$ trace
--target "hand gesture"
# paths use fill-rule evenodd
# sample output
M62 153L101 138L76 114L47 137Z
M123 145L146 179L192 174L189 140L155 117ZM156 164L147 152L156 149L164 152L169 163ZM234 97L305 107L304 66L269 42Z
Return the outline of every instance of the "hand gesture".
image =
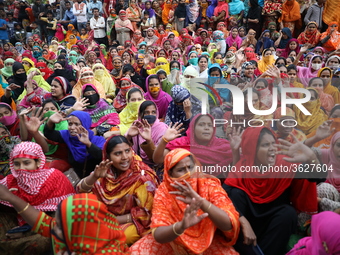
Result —
M142 138L146 140L148 142L152 140L151 135L151 125L147 122L148 121L144 119L139 123L141 123L141 127L138 128L138 131Z
M31 111L33 111L30 117L28 117L26 113L24 116L24 123L27 129L30 133L34 133L38 132L39 128L47 119L48 118L43 118L44 113L43 112L43 107L39 108L36 112L36 108L34 106Z
M77 129L77 136L80 142L81 142L87 146L90 147L91 143L91 141L89 139L89 134L87 130L82 126L79 126L75 129Z
M18 88L20 88L20 86L13 83L10 84L10 85L6 87L6 91L13 91Z
M35 70L35 71L30 72L27 76L27 81L30 81L34 79L32 78L36 75L40 75L40 73L39 72Z
M96 165L96 167L94 171L94 175L97 179L101 178L105 178L107 175L107 173L110 168L112 164L112 161L111 161L107 159L107 160L104 161L104 160L98 165Z
M242 222L244 223L242 225L241 223L241 228L244 238L243 244L249 245L253 244L255 247L257 244L257 238L248 220L246 220Z
M180 123L180 125L177 121L172 127L172 123L171 123L163 136L166 140L170 142L171 141L181 136L181 132L185 129L183 128L181 128L183 124L184 123Z
M72 62L72 67L75 71L76 69L76 72L80 72L80 67L77 65L73 63Z
M332 128L331 130L331 126L333 122L333 120L328 120L323 123L323 124L318 127L316 131L316 135L315 135L319 141L320 141L328 137L334 133L335 129L336 128Z
M308 162L308 160L315 157L315 155L313 151L307 146L301 142L293 135L292 136L295 141L295 143L293 144L289 142L282 139L279 139L280 144L276 144L274 145L282 150L277 152L277 154L283 154L289 156L289 158L282 158L285 160L289 162L298 163L303 163Z
M149 65L150 61L149 55L146 55L144 59L144 64L145 66Z
M239 126L236 130L236 127L233 127L232 133L228 135L229 140L230 144L231 147L233 151L238 151L241 145L242 139L242 135L244 131L244 130L241 129L241 126Z
M191 112L191 103L190 98L188 98L183 101L183 106L185 113Z
M88 105L89 105L88 100L87 98L82 98L78 99L74 105L72 107L73 110L76 111L81 111L85 110Z
M243 60L244 56L242 52L241 51L237 51L235 55L238 60L241 61Z
M133 123L128 130L128 131L127 135L131 137L134 137L138 135L139 133L138 125L140 125L139 122L140 121L137 121L133 122Z
M179 191L171 191L168 193L180 196L183 196L181 197L176 197L176 199L181 201L187 204L191 204L192 200L192 199L196 198L197 200L201 199L201 198L186 180L184 180L184 185L177 181L174 182L176 183L170 185L178 190Z
M197 199L193 198L189 206L188 204L187 207L184 212L184 215L181 222L180 223L181 229L185 230L186 229L197 224L202 220L208 216L208 213L203 213L202 215L198 216L197 217L197 212L201 207L203 203L204 199L203 198Z
M276 78L280 78L281 73L280 72L280 71L277 66L273 65L269 67L266 72L268 76L270 76Z
M66 120L68 119L63 116L62 115L60 112L58 112L50 116L49 121L55 124L60 123L62 121Z
M307 52L308 48L309 50L309 44L305 44L302 48L301 46L300 52L304 53Z

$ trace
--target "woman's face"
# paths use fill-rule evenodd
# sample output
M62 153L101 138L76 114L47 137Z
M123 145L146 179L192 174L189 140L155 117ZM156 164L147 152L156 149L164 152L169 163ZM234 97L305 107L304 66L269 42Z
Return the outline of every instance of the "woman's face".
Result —
M93 79L94 74L93 73L92 71L88 71L82 74L81 75L80 79L82 80L83 84L86 83L91 83Z
M269 50L268 50L264 53L264 57L266 57L272 55L272 52Z
M309 86L310 87L317 89L319 89L323 90L324 86L323 80L321 79L314 79Z
M333 58L329 60L328 63L328 67L339 67L339 63L340 64L338 59L337 58Z
M208 144L211 139L212 138L214 129L213 128L213 124L212 119L208 116L203 116L196 122L195 127L195 131L194 129L195 137L196 141L200 144Z
M294 83L293 82L295 81L297 74L296 70L292 69L287 72L287 73L290 79L290 82Z
M245 35L245 31L242 27L242 29L239 29L239 33L240 37L244 37Z
M177 163L170 171L170 173L169 173L172 178L179 178L186 174L190 172L190 173L194 172L195 165L194 164L190 157L188 157L190 156L186 157Z
M31 65L28 61L24 60L23 59L22 64L26 66L31 67Z
M288 66L289 65L293 64L293 62L291 58L287 58L286 60Z
M16 74L20 74L25 73L25 70L23 69L18 69L16 72Z
M288 74L287 73L287 68L285 66L281 66L279 67L280 73Z
M282 37L283 39L287 39L288 37L288 35L286 33L282 32Z
M174 62L170 68L171 70L175 68L177 68L179 71L179 67L178 63L175 62L175 64Z
M143 101L143 97L141 93L137 91L135 92L130 95L130 99L129 99L128 103L133 102L138 102Z
M85 65L83 62L79 62L78 61L77 66L81 69L86 66Z
M68 119L68 130L71 136L76 136L78 133L77 129L82 126L81 122L78 118L74 116L70 116Z
M264 82L262 81L258 81L260 82L257 82L254 88L257 90L261 90L266 88L266 86Z
M116 70L117 69L121 69L122 65L122 61L119 59L115 59L113 62L113 64Z
M9 51L10 48L8 44L4 44L3 49L4 47L4 51Z
M45 113L49 111L58 112L58 110L56 106L51 102L47 103L46 103L43 109L44 114Z
M2 136L6 136L10 135L4 128L0 128L0 138Z
M297 56L297 55L296 51L291 51L288 56L289 57L291 57L296 58Z
M11 111L5 107L0 107L0 118L8 116L12 116L12 111Z
M198 65L200 68L201 72L207 69L208 65L207 59L205 58L201 58L198 63Z
M221 54L217 54L214 59L215 61L218 60L216 61L221 60L222 60L222 55Z
M317 28L315 24L310 24L308 27L308 31L311 33L315 31Z
M164 49L168 50L171 49L171 45L169 41L167 41L163 44L164 48Z
M147 33L148 36L151 37L154 35L154 31L152 30L148 30Z
M310 102L311 101L316 101L318 99L316 91L312 90L309 90L311 94Z
M37 170L40 166L40 159L36 160L28 158L15 158L13 161L14 169L17 170L23 169L26 170Z
M323 54L322 50L320 49L315 49L314 52L316 55L322 56Z
M281 59L277 61L276 66L283 65L285 65L285 63L283 59Z
M47 44L46 43L43 47L43 50L48 50L49 48Z
M62 98L63 96L64 98L64 93L60 84L56 80L52 80L51 85L51 92L52 96L58 99Z
M131 61L130 53L129 55L126 51L122 56L123 60L125 60L129 62Z
M155 106L154 105L150 105L146 107L144 111L143 116L150 115L157 116L157 111Z
M118 53L116 49L112 49L110 52L111 56L113 57L118 55Z
M59 63L55 63L54 66L54 70L61 69L63 69L62 65Z
M132 159L133 155L131 147L127 144L125 143L121 143L116 145L110 153L109 158L112 163L112 165L117 171L124 172L128 170L130 166Z
M269 38L270 36L270 32L266 32L263 34L263 38Z
M196 53L192 53L192 55L191 53L189 59L197 58L197 54Z
M162 57L166 58L166 55L164 51L162 50L158 53L158 57Z
M235 28L233 29L232 30L232 37L235 38L236 38L238 34L238 30Z
M154 97L156 97L159 93L161 86L160 81L159 83L158 79L152 78L154 79L149 79L148 86L148 90L149 88L150 94ZM158 89L158 90L156 89L157 87Z
M125 89L129 87L130 87L130 82L125 80L121 81L121 89Z
M298 46L296 42L294 41L293 41L289 43L289 46L290 50L295 50L297 47Z
M285 116L281 118L280 119L277 123L277 128L279 132L283 137L287 137L293 130L293 126L297 125L293 117L291 116ZM284 126L282 125L282 121L284 121Z
M272 135L265 133L262 137L260 141L258 142L256 156L255 161L255 165L259 166L260 165L271 165L271 166L275 165L276 157L276 152L277 150L274 144L276 144L274 137Z
M172 59L174 60L178 60L179 58L179 54L177 52L173 52L172 55Z
M245 69L244 75L249 78L253 77L255 69L255 66L253 65L248 65Z
M320 79L321 77L325 82L325 84L328 84L330 81L331 77L331 73L330 71L326 69L327 70L322 71L320 75Z

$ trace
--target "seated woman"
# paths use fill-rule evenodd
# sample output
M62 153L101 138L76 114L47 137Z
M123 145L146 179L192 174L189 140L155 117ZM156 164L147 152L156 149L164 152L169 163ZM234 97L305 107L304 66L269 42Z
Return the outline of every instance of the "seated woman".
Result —
M101 201L107 206L109 212L113 213L117 219L127 238L126 242L129 246L149 232L151 220L151 211L155 192L158 185L158 181L154 172L134 154L130 144L126 138L122 136L113 136L106 141L103 150L103 160L90 175L80 181L77 187L77 192L88 192L92 191L97 197Z
M1 240L5 240L5 232L16 226L22 226L17 229L16 234L24 233L26 221L21 217L25 206L30 205L36 209L45 212L55 212L59 203L69 196L74 194L75 191L72 185L65 175L58 170L53 168L49 169L44 168L46 159L41 148L38 144L31 142L22 142L14 147L10 157L10 164L11 174L0 180L0 183L2 188L1 195L8 194L10 189L11 196L23 199L20 210L14 205L2 197L0 203L6 207L2 206L0 221L2 226L1 231ZM17 240L13 240L1 241L0 246L0 252L7 255L10 250L12 254L27 254L25 250L39 254L47 251L50 246L49 242L44 238L38 235L32 236L28 238L28 234L20 235L15 237L24 237ZM14 207L19 212L14 214L7 207ZM7 236L14 237L14 234L9 232ZM58 188L54 187L57 183Z
M49 77L46 81L50 84L54 78L59 76L63 77L70 83L72 87L76 84L76 79L72 71L65 69L65 62L58 62L60 61L56 62L55 61L53 69L54 71Z
M121 135L125 135L125 134L128 130L134 121L136 121L138 117L138 110L142 102L145 101L142 90L137 88L131 88L127 93L126 97L127 99L127 105L122 112L119 113L120 124L119 125L119 130Z
M321 104L318 93L314 88L308 88L309 92L310 90L311 96L310 101L307 102L302 104L311 114L312 115L306 115L298 108L294 104L293 109L296 115L297 127L298 128L307 135L318 128L318 126L328 119L328 117L326 113L321 109Z
M13 83L17 85L12 91L11 96L14 99L12 100L17 100L17 99L21 94L24 90L24 83L26 82L27 78L27 76L24 67L21 63L15 61L12 67L12 73L14 74L7 79L9 85Z
M33 231L49 239L46 243L51 248L51 238L53 245L53 254L64 254L68 252L72 252L72 254L99 254L110 253L114 250L116 254L129 254L128 249L125 243L126 239L122 230L117 227L118 223L117 219L113 214L109 213L105 205L96 199L96 196L92 194L78 194L70 196L61 202L58 207L54 218L36 209L25 201L17 197L8 190L4 186L0 185L1 195L0 199L8 201L33 228ZM86 245L80 245L78 244L86 241ZM83 217L79 218L79 214L83 214ZM30 251L33 247L28 247ZM35 254L38 254L41 250Z
M144 96L145 99L148 100L155 102L159 112L159 117L160 119L164 119L166 115L169 105L169 104L172 100L171 96L162 90L161 82L160 81L157 75L151 75L147 77L146 82L146 89L147 91Z
M300 142L293 144L280 139L282 145L278 145L274 132L265 127L249 127L243 132L241 144L242 156L235 166L236 171L229 174L223 185L229 196L240 214L240 219L242 233L239 237L237 244L238 248L244 248L245 245L254 245L258 244L264 254L284 254L290 236L294 231L297 225L297 213L295 209L299 211L313 213L317 211L316 185L304 179L294 179L295 175L294 171L289 171L276 173L271 171L263 172L264 166L281 167L294 167L294 163L300 162L306 164L311 163L316 164L320 163L312 150ZM256 167L257 171L245 173L240 171L250 167ZM288 156L277 155L277 148L284 149L279 152Z
M163 179L163 164L155 164L152 159L155 148L161 141L163 136L166 131L168 127L165 123L159 121L158 116L159 118L158 111L156 104L152 101L144 101L140 106L138 112L138 120L133 123L125 135L128 140L132 142L133 146L132 147L138 156L139 155L146 164L155 171L161 182Z
M11 106L5 103L0 102L0 123L6 126L12 136L16 136L20 135L20 124L19 126L20 121L18 116L15 110L13 110Z
M111 127L118 125L120 123L118 115L112 105L108 103L105 99L99 97L98 91L93 84L85 84L82 89L82 97L86 99L89 105L83 111L89 113L92 120L91 129L93 130L95 127L97 135L102 135L111 129Z
M317 77L324 79L324 93L331 95L333 97L335 105L340 103L340 93L337 87L336 87L331 84L332 82L333 73L331 69L328 67L324 67L319 70L317 74Z
M313 77L309 82L308 87L310 87L316 89L319 95L320 100L321 104L321 107L325 110L327 114L331 111L334 106L334 100L332 96L326 93L324 93L324 79L317 77Z
M125 77L121 79L117 87L119 90L119 92L117 93L115 98L113 102L113 105L117 112L119 113L126 107L127 103L127 92L132 88L137 88L143 91L140 87L132 82L130 78L127 78Z
M267 80L268 79L262 78L258 79L257 79L254 84L254 89L258 91L260 95L260 102L261 104L269 109L272 106L273 96L269 88L269 84Z
M300 239L287 255L310 255L319 254L317 255L326 254L338 254L340 251L340 238L339 240L340 232L340 217L339 212L323 212L312 216L311 225L311 236Z
M198 114L191 120L190 127L186 132L187 136L179 137L181 134L181 124L170 125L168 129L163 136L163 138L158 145L153 155L153 159L155 163L162 163L166 155L172 150L179 148L190 150L197 158L203 166L219 165L220 166L227 166L232 163L233 159L232 147L228 140L216 137L216 129L213 125L214 118L210 115L206 115ZM209 173L217 176L221 173L216 171Z
M232 247L236 242L239 231L239 223L238 219L239 215L225 191L222 188L218 179L206 174L200 172L200 164L193 154L186 150L182 149L175 149L166 156L164 162L164 181L157 190L155 195L152 213L152 233L144 237L136 243L130 249L132 254L139 254L145 252L150 255L156 255L160 252L171 255L180 254L238 254Z
M10 170L9 160L10 158L10 154L13 149L15 145L16 145L22 142L21 141L17 136L12 136L7 128L4 124L0 123L0 179L2 176L6 176L11 173Z
M112 77L104 65L97 63L99 64L95 64L92 68L94 73L94 78L100 83L101 83L104 88L104 89L106 96L106 100L107 100L111 103L115 96L116 87Z
M182 123L185 132L188 129L190 122L193 116L195 116L201 112L201 101L197 98L189 93L187 89L179 85L172 86L171 92L173 101L171 101L167 110L165 121L166 124L169 125L172 123Z
M68 130L60 130L62 131L55 130L55 125L66 119L59 113L52 114L48 120L44 129L44 136L48 139L55 142L66 144L68 148L68 161L80 178L89 174L102 159L102 148L105 142L104 138L99 136L95 136L90 129L92 121L90 116L88 113L80 111L73 111L68 118Z
M317 22L313 21L310 21L307 25L304 31L305 32L300 33L300 34L297 39L300 45L310 44L311 49L312 48L316 46L317 46L320 41L321 34L319 33Z

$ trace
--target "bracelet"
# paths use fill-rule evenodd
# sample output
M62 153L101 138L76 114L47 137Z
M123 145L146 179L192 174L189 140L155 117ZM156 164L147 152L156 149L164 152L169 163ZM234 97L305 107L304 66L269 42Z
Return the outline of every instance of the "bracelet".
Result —
M184 233L179 234L176 232L175 227L178 222L177 222L173 224L173 231L175 235L179 236L183 234Z
M31 204L27 203L26 207L22 210L19 212L16 213L21 214L27 210L30 205Z
M92 189L93 185L91 185L91 186L87 184L85 180L86 178L85 179L84 177L83 182L85 185L86 187L87 185L87 187Z
M210 203L206 211L207 212L208 212L212 204L213 203L209 202Z
M131 222L130 221L130 214L127 214L127 223Z
M169 143L169 141L164 138L164 135L162 138L164 142Z

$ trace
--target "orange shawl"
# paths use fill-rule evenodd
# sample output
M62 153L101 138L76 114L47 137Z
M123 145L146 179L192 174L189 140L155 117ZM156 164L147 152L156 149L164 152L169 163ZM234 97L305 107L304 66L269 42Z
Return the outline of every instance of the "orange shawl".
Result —
M176 199L176 195L168 193L176 190L171 185L175 180L180 181L180 178L174 179L169 176L169 170L175 166L179 162L186 157L190 155L194 157L190 152L184 149L176 149L169 152L166 156L164 162L164 179L156 192L152 214L152 219L151 228L156 228L162 226L168 226L182 220L186 208L186 204ZM227 213L230 218L232 229L223 233L225 237L222 241L224 246L229 246L234 245L237 239L240 227L238 219L239 215L228 196L221 186L220 181L214 177L203 173L195 172L191 177L186 180L199 195L207 200ZM185 230L184 234L176 238L173 242L187 252L198 254L202 254L211 244L217 228L208 216L197 224ZM202 210L198 210L198 216L204 213ZM195 159L196 166L199 166L199 162Z
M169 22L169 14L172 6L171 2L170 4L164 3L164 5L162 13L162 20L164 24L168 24Z
M326 32L322 33L320 40L322 40L329 35L330 35L331 26L333 25L337 25L337 30L332 33L329 40L321 46L328 51L333 51L340 48L340 32L338 32L339 26L337 22L332 22L328 24L328 28Z
M321 149L330 149L331 145L331 140L334 134L340 131L340 118L331 118L328 120L333 120L333 122L331 125L331 129L335 128L335 130L333 134L322 140L314 144L313 147L315 147ZM315 136L316 132L316 130L314 131L308 135L307 134L307 138L309 138Z
M277 20L280 22L284 21L285 22L292 22L297 21L301 19L300 8L300 7L299 3L295 0L287 0L282 6L282 14L280 18Z

